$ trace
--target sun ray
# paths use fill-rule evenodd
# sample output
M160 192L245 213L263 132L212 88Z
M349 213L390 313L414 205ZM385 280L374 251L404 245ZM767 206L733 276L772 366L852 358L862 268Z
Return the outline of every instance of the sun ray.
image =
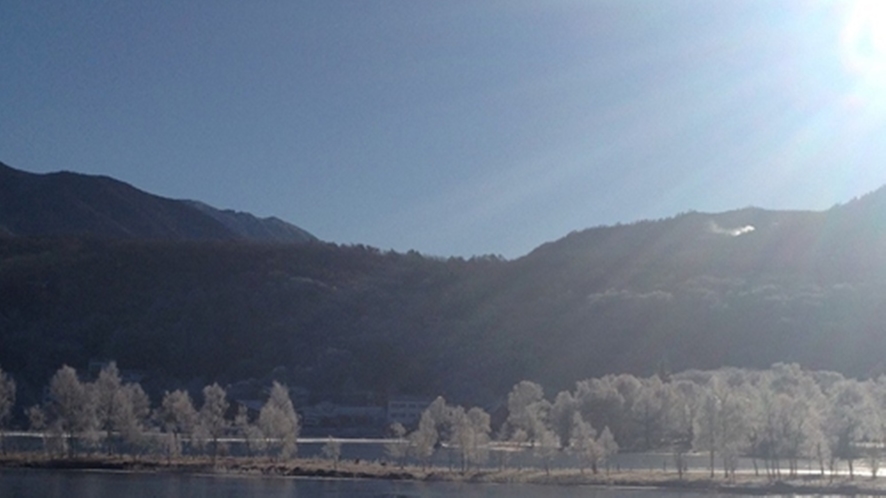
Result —
M841 40L843 60L848 70L858 78L855 98L882 106L886 106L886 2L875 0L858 0L850 5Z

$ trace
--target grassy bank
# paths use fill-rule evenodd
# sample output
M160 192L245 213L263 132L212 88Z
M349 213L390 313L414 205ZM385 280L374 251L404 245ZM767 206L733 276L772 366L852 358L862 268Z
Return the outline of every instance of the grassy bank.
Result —
M139 458L95 455L70 458L58 458L29 454L0 454L0 467L37 469L188 473L198 475L214 474L296 477L478 482L487 483L524 483L554 485L592 485L612 487L643 487L706 492L763 495L807 494L868 495L886 496L886 479L855 478L841 477L832 479L812 476L774 480L755 475L738 475L734 481L720 478L711 479L706 471L689 472L681 479L671 473L637 471L594 474L573 469L546 472L538 469L515 469L460 472L438 467L426 469L412 466L401 467L384 463L344 461L334 464L329 460L309 459L297 459L284 462L277 462L264 458L219 458L214 462L208 457L180 458L169 461L151 456Z

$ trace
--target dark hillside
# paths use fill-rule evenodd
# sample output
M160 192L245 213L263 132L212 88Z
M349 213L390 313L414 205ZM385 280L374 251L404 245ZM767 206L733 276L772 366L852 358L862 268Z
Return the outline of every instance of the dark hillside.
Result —
M267 375L278 366L285 367L291 384L307 386L318 399L360 392L439 395L481 404L505 394L516 381L531 378L554 390L570 388L576 380L620 372L647 375L659 371L736 366L765 368L775 362L798 362L811 369L835 370L854 376L886 373L886 192L882 190L824 212L783 212L749 208L719 214L689 213L663 220L596 228L570 234L514 261L485 258L447 260L318 242L294 244L248 242L234 238L212 241L113 239L98 237L24 237L14 223L0 239L0 365L25 385L40 386L64 362L82 369L91 359L116 359L122 367L145 370L158 388L200 379L227 382ZM113 180L90 181L88 188L99 188L106 200L130 191ZM15 183L22 192L34 177L2 168L0 189ZM67 190L79 180L62 175L58 194L78 198ZM101 214L110 204L88 203L84 210ZM146 226L166 227L163 212ZM91 217L100 226L108 217Z
M147 193L112 178L64 172L45 174L34 174L16 170L0 163L0 232L18 236L77 235L118 238L184 240L273 240L283 242L302 242L315 239L305 231L276 219L262 220L247 214L222 211L201 204L202 208L195 207L195 203L168 199Z
M447 367L442 335L428 333L442 322L445 296L454 293L472 266L495 265L491 263L442 262L411 254L382 253L369 247L342 247L318 243L292 245L115 241L92 239L0 239L0 365L37 383L64 362L83 367L92 359L113 358L126 367L146 370L173 383L199 377L229 381L265 375L279 365L301 373L299 381L317 391L337 391L350 381L363 390L416 392L439 387L436 374Z

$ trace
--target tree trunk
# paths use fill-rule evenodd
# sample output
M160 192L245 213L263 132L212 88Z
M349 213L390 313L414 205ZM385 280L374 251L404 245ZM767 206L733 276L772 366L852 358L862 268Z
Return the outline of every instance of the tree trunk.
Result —
M715 452L713 448L710 451L709 456L710 478L712 479L714 478L715 470Z

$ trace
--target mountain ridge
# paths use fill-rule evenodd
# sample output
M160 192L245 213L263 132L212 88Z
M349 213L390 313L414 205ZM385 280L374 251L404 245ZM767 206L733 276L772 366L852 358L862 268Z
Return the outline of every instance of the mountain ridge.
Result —
M245 240L299 243L316 240L314 236L302 229L275 218L260 219L250 214L216 209L203 203L170 199L143 191L127 183L105 176L88 175L64 171L42 174L24 172L0 162L0 231L10 235L86 235L102 237L183 240Z
M371 392L382 398L395 393L443 396L480 404L504 395L518 380L529 379L559 391L582 379L613 373L650 374L727 366L765 368L776 362L798 362L807 368L833 370L856 377L886 374L886 190L882 189L824 211L779 211L748 207L722 213L688 212L669 218L578 230L512 261L491 257L446 259L317 241L305 244L255 244L238 237L214 240L0 236L0 364L25 384L40 386L63 362L82 369L93 359L116 359L122 366L146 371L156 390L211 379L230 382L287 371L286 383L307 387L315 400L345 398L344 393Z

